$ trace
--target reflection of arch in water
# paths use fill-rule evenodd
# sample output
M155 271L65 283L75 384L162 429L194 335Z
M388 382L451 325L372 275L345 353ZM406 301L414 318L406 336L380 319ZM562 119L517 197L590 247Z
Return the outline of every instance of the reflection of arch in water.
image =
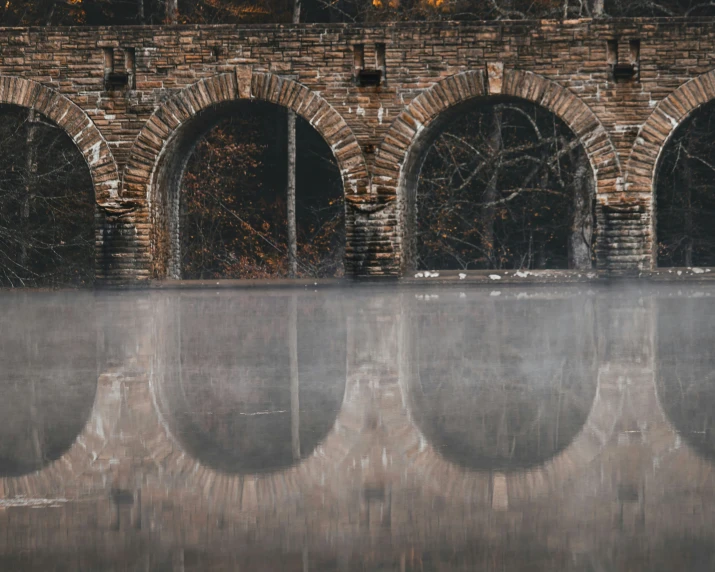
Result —
M0 362L2 366L0 381L3 399L0 405L0 475L10 477L19 476L37 471L63 456L73 443L88 419L96 388L96 349L92 341L93 333L87 322L83 307L73 306L71 300L58 301L42 296L29 296L19 300L0 302Z
M114 428L119 419L121 403L119 383L115 376L101 376L95 386L96 390L91 412L81 431L63 454L40 470L20 476L0 478L0 498L17 498L20 505L27 500L28 504L35 499L46 499L50 501L58 496L66 500L79 497L82 492L81 487L87 484L77 480L91 470L96 470L101 480L103 472L109 468L109 460L99 458L110 442ZM69 415L76 413L73 409Z
M657 332L657 372L656 376L657 398L661 409L677 433L697 455L711 464L715 462L715 363L711 349L715 334L715 318L712 299L696 298L687 299L658 299Z
M78 477L102 462L98 458L107 444L119 415L120 396L116 378L109 376L97 376L97 333L95 325L94 297L90 294L47 295L34 293L25 297L0 300L0 363L4 364L0 376L3 397L0 433L4 435L0 443L0 496L9 499L16 497L52 499L59 495L67 499L79 492Z
M403 447L412 464L437 488L455 494L496 504L511 498L528 498L556 487L570 478L597 455L610 438L622 407L622 389L605 380L609 377L598 372L592 306L581 299L535 301L483 302L471 310L482 314L470 324L464 319L466 308L462 305L450 316L412 315L405 320L403 371L401 375L401 387L414 424L413 434ZM511 378L511 390L522 391L520 407L514 412L494 410L495 405L508 405L509 394L502 398L502 403L476 401L475 407L483 407L482 415L465 406L479 388L470 384L475 373L479 376L489 372L491 364L492 384L504 387L503 376ZM545 431L529 424L542 416L541 423L558 423L558 415L565 423L564 412L552 399L563 399L565 392L555 390L548 384L557 383L562 389L569 386L568 376L576 379L571 385L576 394L578 411L571 413L570 426L561 436L558 429ZM536 439L551 434L552 440L535 455L531 449ZM512 331L510 364L502 368L498 362L509 348L509 323ZM510 418L528 426L510 433L506 423ZM466 387L441 389L452 376L452 382L467 380ZM544 390L547 398L534 410L533 396ZM556 360L558 352L576 354L567 360ZM498 439L488 431L505 431ZM428 348L437 344L437 353L434 357ZM505 437L505 441L494 448L493 443ZM557 419L547 419L549 410ZM482 393L492 391L490 387L482 388ZM587 332L580 339L578 331Z
M105 446L117 417L119 400L118 390L113 380L101 377L98 386L96 359L96 335L92 300L86 301L84 295L64 297L35 294L21 300L12 299L12 307L6 302L0 310L0 352L3 369L0 373L0 382L3 386L2 419L0 447L0 497L51 497L60 492L65 497L75 484L73 480L89 468Z
M158 321L162 339L150 385L159 422L144 441L167 477L179 477L189 489L203 491L217 506L233 502L244 508L283 498L322 484L326 473L335 468L358 437L356 417L362 413L357 407L345 406L349 393L345 383L346 339L345 321L338 298L263 294L256 296L244 293L223 299L194 296L181 297L168 301ZM290 361L290 329L296 327L299 394L298 452L296 448L295 420ZM201 319L210 321L214 334L206 338ZM205 336L207 343L222 342L213 351L199 341ZM205 391L206 385L213 385L213 396Z

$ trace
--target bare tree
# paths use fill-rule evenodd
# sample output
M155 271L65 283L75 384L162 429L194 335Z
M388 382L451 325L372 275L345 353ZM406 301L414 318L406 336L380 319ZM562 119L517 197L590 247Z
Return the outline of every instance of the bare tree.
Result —
M477 104L470 110L460 110L456 119L446 125L426 154L418 185L418 266L425 268L532 268L555 267L590 268L592 255L593 213L593 171L578 140L568 128L551 113L530 103L515 100L493 104Z
M573 208L571 215L571 227L569 237L569 268L583 270L592 268L592 244L594 223L593 206L595 190L593 173L590 167L586 154L580 149L572 151L576 156L572 158L572 163L575 167L572 186Z
M486 253L486 257L489 261L490 266L494 266L495 261L494 226L496 211L495 206L498 196L498 181L500 169L499 159L501 159L501 153L503 144L501 131L502 127L502 116L501 112L498 108L493 110L491 121L490 131L487 142L489 157L493 158L495 161L491 175L487 183L484 195L484 204L482 208L482 241L485 247Z
M289 109L287 112L287 136L288 140L287 151L287 214L288 236L289 268L289 278L296 278L298 271L298 255L296 213L296 160L297 154L296 131L296 119L295 112ZM301 0L294 0L293 7L292 21L295 25L300 22Z
M25 194L22 201L21 214L21 231L22 241L20 249L20 253L19 262L21 266L26 267L28 263L28 250L30 243L30 217L31 205L37 182L37 171L38 165L37 158L38 152L36 138L37 140L37 126L35 110L31 109L27 111L26 160Z
M177 24L178 20L178 0L165 0L165 18L167 23L173 25Z

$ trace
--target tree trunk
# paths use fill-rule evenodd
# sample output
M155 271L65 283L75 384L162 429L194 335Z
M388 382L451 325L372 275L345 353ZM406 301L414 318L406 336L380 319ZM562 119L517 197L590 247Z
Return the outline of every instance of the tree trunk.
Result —
M481 217L481 226L482 242L489 269L496 267L494 227L496 211L495 207L491 204L498 199L499 158L502 148L501 125L502 119L502 115L501 111L494 109L492 116L492 122L491 131L488 142L490 159L493 161L493 171L485 190L483 202L488 203L482 208Z
M579 270L592 269L592 262L591 249L594 223L592 205L592 196L593 182L587 157L583 153L579 153L574 176L573 189L572 217L568 245L569 268Z
M287 117L287 136L288 140L287 151L288 166L287 167L287 206L288 240L289 268L289 277L294 279L297 275L297 236L296 213L296 157L297 153L296 144L296 118L295 114L292 110L288 110Z
M599 17L603 15L604 7L604 0L593 0L592 9L592 16L595 17Z
M691 151L693 136L688 137L687 150L688 151L682 161L682 171L681 175L682 179L682 192L684 223L684 251L683 260L684 266L689 267L693 265L694 222L694 217L692 199L692 194L693 178L688 156Z
M178 0L165 0L166 18L166 22L169 24L177 24L178 12Z
M296 159L297 155L296 136L296 117L294 112L289 109L287 115L287 136L288 140L287 151L287 212L289 267L289 277L294 279L297 275L298 266L297 243L296 206ZM300 22L300 18L301 4L300 0L294 0L292 22L295 24Z
M29 253L31 240L30 221L31 204L36 190L36 184L38 164L38 158L36 141L37 133L37 126L35 110L31 109L28 111L27 124L28 122L26 141L26 170L25 191L23 199L21 216L22 222L22 239L20 257L20 266L26 267L29 260Z
M137 0L137 19L140 25L144 25L145 23L145 1L143 0Z

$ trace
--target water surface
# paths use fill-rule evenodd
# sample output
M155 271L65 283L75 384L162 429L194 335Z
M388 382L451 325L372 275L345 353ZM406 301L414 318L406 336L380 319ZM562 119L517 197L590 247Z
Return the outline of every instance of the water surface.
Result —
M693 287L642 288L577 286L486 289L353 287L344 289L99 293L0 293L0 570L311 570L658 571L715 569L715 290Z

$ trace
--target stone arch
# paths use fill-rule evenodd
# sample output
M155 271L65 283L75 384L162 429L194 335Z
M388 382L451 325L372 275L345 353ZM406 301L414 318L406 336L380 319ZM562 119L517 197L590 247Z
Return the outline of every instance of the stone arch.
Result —
M696 110L715 98L715 69L685 83L658 104L640 129L630 153L626 168L626 190L632 193L642 193L652 196L659 159L665 146L682 122Z
M82 109L61 93L34 81L12 76L0 76L0 103L13 105L37 111L53 122L69 135L83 156L90 171L94 187L96 201L101 204L118 198L118 190L119 172L112 153L106 141L94 123Z
M162 162L169 160L168 156L182 154L181 150L172 148L180 138L181 130L200 113L227 102L242 100L258 100L274 104L291 110L310 123L330 146L341 172L346 197L366 195L368 184L367 167L362 151L354 134L340 114L318 93L291 79L266 72L254 72L249 68L237 67L234 73L224 73L201 80L170 97L155 111L135 140L122 183L122 193L141 200L148 199L153 229L161 219L161 209L166 208L158 194L162 185ZM166 249L161 246L162 239L155 229L151 247L155 273L162 274L165 269L157 267L167 255ZM184 146L183 155L196 142L197 138L194 134ZM169 267L178 264L169 257ZM169 235L179 230L169 229ZM167 176L179 177L176 173Z
M592 110L572 92L551 80L530 72L504 69L497 66L494 71L491 65L489 79L481 69L462 72L439 81L413 99L404 111L393 121L378 150L375 162L376 168L372 183L374 193L397 198L401 215L399 244L409 248L405 239L406 221L410 214L406 197L408 185L416 184L416 177L421 167L420 156L426 139L425 135L450 108L474 98L494 96L514 97L532 102L552 112L570 128L584 147L597 182L597 194L602 202L607 194L621 189L621 171L617 152L606 130ZM400 266L405 269L405 256L402 252Z
M662 152L675 132L690 115L702 106L715 98L715 69L686 82L657 105L639 131L628 158L625 171L626 175L625 188L631 195L638 197L648 206L648 226L651 239L651 267L657 266L657 242L655 233L656 217L654 206L656 178Z

